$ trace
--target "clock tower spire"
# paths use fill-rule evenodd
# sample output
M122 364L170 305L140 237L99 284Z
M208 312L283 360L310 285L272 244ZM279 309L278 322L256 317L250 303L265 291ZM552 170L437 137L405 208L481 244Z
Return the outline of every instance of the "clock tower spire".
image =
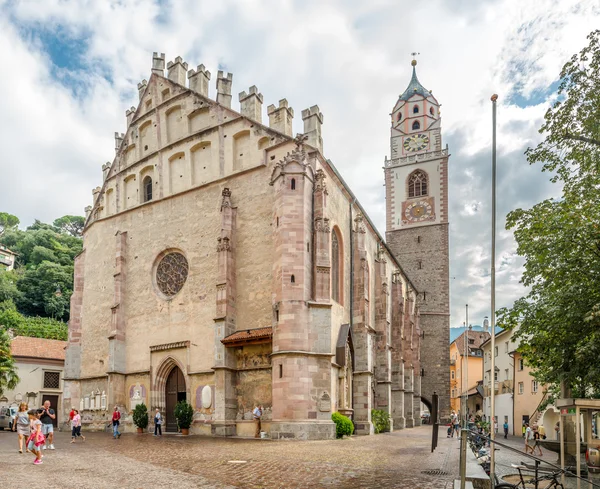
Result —
M414 58L411 63L412 67L412 76L406 89L398 98L391 114L391 158L385 160L386 209L386 241L419 291L420 325L423 336L421 348L421 372L414 372L415 398L419 379L421 399L428 405L435 390L440 397L440 416L449 417L450 401L449 346L449 269L448 218L448 149L442 147L440 105L431 90L426 89L418 79L416 70L417 62Z

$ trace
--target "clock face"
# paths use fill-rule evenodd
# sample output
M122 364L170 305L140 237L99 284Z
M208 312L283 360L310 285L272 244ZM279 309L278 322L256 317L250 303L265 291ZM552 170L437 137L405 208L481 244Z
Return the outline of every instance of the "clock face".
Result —
M433 213L432 205L428 201L424 200L420 200L410 203L405 209L405 220L412 222L418 222L427 220L431 218Z
M429 143L429 137L424 134L418 134L407 137L404 141L403 145L405 151L410 152L414 152L426 149Z

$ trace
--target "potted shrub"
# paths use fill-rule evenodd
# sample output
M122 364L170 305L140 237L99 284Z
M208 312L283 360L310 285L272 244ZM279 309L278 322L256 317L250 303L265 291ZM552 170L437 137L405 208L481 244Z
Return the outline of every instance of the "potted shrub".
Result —
M174 415L177 420L178 425L183 435L189 435L189 429L192 423L194 411L191 405L185 401L181 401L177 403L174 411Z
M148 411L146 405L142 403L135 406L133 413L133 421L137 428L137 433L142 433L148 426Z
M341 438L344 436L349 436L353 434L354 430L354 426L351 420L347 417L343 415L338 412L334 412L331 417L336 425L336 434L337 438Z

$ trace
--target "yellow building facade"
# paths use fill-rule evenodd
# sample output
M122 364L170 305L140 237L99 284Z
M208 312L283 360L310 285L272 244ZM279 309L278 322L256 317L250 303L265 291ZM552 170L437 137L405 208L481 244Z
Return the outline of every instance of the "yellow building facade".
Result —
M483 354L481 346L491 335L487 332L468 330L462 334L451 343L450 348L450 383L451 409L457 412L461 410L461 399L464 394L477 388L478 382L482 380L483 364ZM481 409L481 405L475 399L474 404L469 402L469 413L474 414Z

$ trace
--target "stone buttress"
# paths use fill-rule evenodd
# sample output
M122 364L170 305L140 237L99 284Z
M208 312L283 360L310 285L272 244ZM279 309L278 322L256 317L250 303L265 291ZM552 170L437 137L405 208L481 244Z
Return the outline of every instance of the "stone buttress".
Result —
M109 347L108 352L108 398L112 404L123 406L127 405L125 394L126 347L126 272L128 237L127 232L117 232L116 237L114 286L114 300L112 308L111 323L108 338Z
M404 415L404 369L403 346L404 303L403 288L399 272L393 275L392 284L391 350L392 363L391 382L391 395L393 400L391 413L394 429L402 429L406 427L406 421Z
M221 230L217 245L218 267L218 279L216 285L216 313L214 321L215 325L215 356L214 360L215 382L215 408L214 419L211 429L212 435L223 436L231 436L236 434L237 399L235 390L236 378L236 358L234 349L228 348L220 341L236 331L236 319L235 296L236 287L235 256L236 245L235 240L236 216L237 210L231 205L231 191L225 187L222 192L221 213Z
M354 220L355 224L353 232L354 248L352 260L354 261L353 320L352 324L355 353L355 363L353 401L355 429L355 434L373 434L371 411L374 407L373 398L374 383L373 374L373 363L374 335L375 331L369 323L369 274L365 241L366 230L364 224L364 217L359 213Z
M376 342L375 387L375 393L376 409L386 411L391 417L392 411L391 384L391 342L390 325L388 313L388 289L386 268L387 262L384 254L380 249L375 265L375 336Z
M312 272L313 268L310 244L313 232L313 197L314 173L303 146L305 137L299 136L296 140L296 149L275 165L270 182L274 190L273 209L273 236L275 253L273 259L273 298L274 316L272 366L272 412L271 435L273 439L293 438L298 439L329 439L335 437L335 426L331 419L331 362L332 354L330 326L319 320L310 307L313 285ZM315 307L317 311L330 311L327 307L323 308Z

